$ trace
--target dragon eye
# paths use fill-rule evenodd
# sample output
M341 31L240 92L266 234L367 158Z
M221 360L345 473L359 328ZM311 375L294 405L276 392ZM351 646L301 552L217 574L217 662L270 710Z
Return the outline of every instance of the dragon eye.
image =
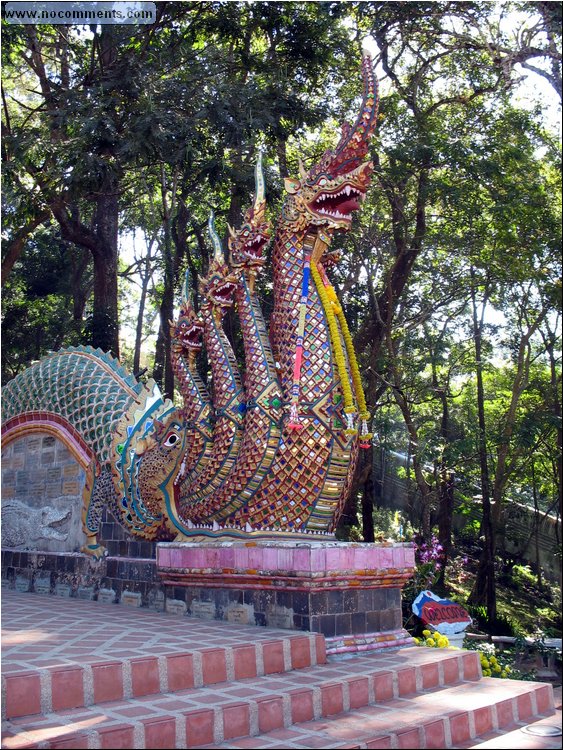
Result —
M164 446L169 447L171 447L175 445L180 439L179 435L174 432L169 434L165 442L164 441Z

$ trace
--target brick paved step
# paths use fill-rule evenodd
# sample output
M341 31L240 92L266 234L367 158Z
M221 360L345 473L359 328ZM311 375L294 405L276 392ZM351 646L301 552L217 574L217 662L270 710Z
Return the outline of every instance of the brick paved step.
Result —
M560 738L537 742L532 737L529 745L522 734L512 740L513 744L488 745L479 741L502 736L532 722L541 715L549 716L554 713L552 686L547 684L483 678L477 682L466 682L450 687L438 688L341 713L336 715L283 727L263 734L202 746L207 750L220 750L238 748L281 750L320 748L327 750L334 748L406 748L413 750L420 748L479 748L494 747L505 750L512 748L560 748Z
M194 649L188 652L156 656L134 657L95 661L89 664L72 664L5 674L3 682L5 691L3 717L8 719L41 713L91 705L112 700L171 692L210 685L221 682L290 671L322 663L326 660L324 637L314 634L300 634L283 638L230 646Z
M360 709L371 703L386 704L421 691L454 685L463 679L476 686L481 675L477 652L423 649L414 647L390 653L360 656L349 659L334 659L327 663L288 672L280 672L156 695L132 696L127 699L104 702L91 706L46 711L39 716L16 717L4 724L4 748L121 747L199 747L204 744L260 734L312 719L318 720L349 710Z
M2 718L6 719L81 707L103 702L201 687L221 682L299 669L326 662L325 638L319 634L269 629L181 617L117 606L78 601L72 601L72 618L68 618L68 603L54 597L20 596L16 599L19 609L9 626L3 612L2 659Z

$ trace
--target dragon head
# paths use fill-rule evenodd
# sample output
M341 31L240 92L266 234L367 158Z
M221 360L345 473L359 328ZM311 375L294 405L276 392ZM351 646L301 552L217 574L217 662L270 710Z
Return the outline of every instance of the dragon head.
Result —
M210 305L220 316L233 305L235 292L238 282L237 277L233 274L225 261L220 240L215 230L213 213L211 213L208 224L210 234L214 247L214 255L209 266L207 275L200 280L199 290L205 304Z
M202 338L204 330L204 325L202 321L198 316L193 306L192 296L189 284L189 271L186 271L185 280L182 295L182 301L178 316L176 323L170 322L170 328L172 347L175 353L179 354L185 352L189 355L195 355L202 347Z
M165 507L169 506L174 494L173 482L177 474L180 462L184 454L186 434L185 426L179 417L179 413L175 411L164 421L154 420L154 432L148 437L139 438L135 445L135 450L137 465L136 477L137 491L142 503L142 510L144 514L148 513L154 518L166 517Z
M233 266L240 267L255 273L262 268L265 262L263 251L270 239L271 233L271 228L265 217L266 202L264 196L264 178L262 168L262 158L260 154L255 171L255 182L256 186L254 203L245 213L242 226L236 231L229 226L229 249Z
M174 493L173 482L179 471L185 449L186 429L182 411L177 409L169 399L164 400L155 382L151 380L143 386L138 398L134 400L123 415L112 436L112 477L116 494L119 499L118 506L125 524L134 532L153 540L169 526L166 510Z
M361 110L354 126L344 123L340 140L336 148L325 152L318 163L307 172L300 161L300 179L285 178L285 189L288 194L283 211L284 219L299 231L310 225L322 226L330 230L348 230L351 225L353 212L359 208L368 188L374 164L364 160L368 152L369 141L375 129L377 117L377 89L371 58L366 54L361 62L364 85L364 94Z

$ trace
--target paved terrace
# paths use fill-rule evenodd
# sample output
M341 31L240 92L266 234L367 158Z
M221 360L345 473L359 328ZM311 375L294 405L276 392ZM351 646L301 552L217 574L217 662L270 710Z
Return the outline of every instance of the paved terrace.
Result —
M432 744L403 744L411 735L390 733L388 745L362 742L363 726L380 707L366 706L361 694L368 668L386 674L399 668L399 695L387 705L400 716L413 704L423 717L442 699L433 675L446 675L456 660L459 676L472 682L456 683L457 670L448 691L462 702L482 706L492 690L507 691L513 681L484 679L474 672L476 660L471 652L431 651L419 648L347 658L325 658L324 638L320 635L202 620L130 607L13 591L2 590L2 686L3 748L152 747L285 747L447 747L440 732ZM189 707L193 715L217 712L217 706L223 706L225 727L234 727L245 719L244 701L255 695L259 709L258 722L271 720L274 704L269 696L274 684L300 697L295 703L293 719L308 718L305 702L307 691L324 669L322 690L323 714L320 719L275 730L275 725L259 737L240 737L214 745L202 723L201 743L167 735L169 727L162 717ZM451 747L498 748L560 748L560 737L540 737L525 733L521 722L516 729L480 732L480 737L447 744ZM530 724L534 727L561 725L561 688L556 691L556 712ZM339 721L339 738L327 745L331 729L329 721L323 718L325 702L335 696L337 701L327 712ZM431 687L410 699L402 698L401 681L412 678L412 689ZM88 734L100 715L101 702L104 718L113 717L108 729ZM59 715L68 726L67 735L51 737ZM333 686L347 680L347 702L338 704L341 694ZM412 737L429 737L436 720L424 734L411 730ZM506 705L521 700L517 696L504 699ZM471 721L478 721L480 707ZM415 665L410 675L406 665ZM138 734L144 721L144 735Z

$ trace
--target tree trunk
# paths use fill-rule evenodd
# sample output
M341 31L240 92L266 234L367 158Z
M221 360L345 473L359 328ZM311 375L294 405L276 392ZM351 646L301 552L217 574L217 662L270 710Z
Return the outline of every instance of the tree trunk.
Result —
M375 540L374 532L373 511L374 504L373 500L374 496L374 483L371 473L365 479L362 497L362 510L363 536L364 542L369 542L373 543Z
M490 494L490 482L487 455L483 376L482 345L483 313L479 321L477 311L475 270L471 268L471 292L473 311L473 333L476 363L478 422L478 449L480 468L483 515L481 525L483 544L474 586L470 594L469 601L474 604L481 604L485 601L489 622L495 622L497 615L496 592L494 573L495 538L491 511ZM483 304L483 312L486 305L486 298Z
M442 566L435 587L439 593L445 593L445 571L447 563L451 555L452 526L454 503L454 474L442 465L440 468L437 480L439 490L438 533L439 544L443 547L442 560Z
M174 376L171 358L171 338L169 321L174 320L174 293L180 261L177 254L173 253L172 242L172 220L176 204L176 174L172 180L172 185L168 185L166 174L162 167L161 176L161 186L164 240L162 246L164 261L164 289L159 311L160 322L153 376L167 398L174 399Z
M97 242L93 252L94 288L92 327L92 345L119 357L118 292L117 272L118 268L118 198L114 181L107 188L107 192L98 197L95 213L96 236Z
M143 271L141 275L141 293L137 315L135 341L133 363L133 372L137 374L140 370L140 361L143 336L143 330L146 302L151 274L150 265L151 267L151 253L153 241L148 243L147 255L145 259Z

